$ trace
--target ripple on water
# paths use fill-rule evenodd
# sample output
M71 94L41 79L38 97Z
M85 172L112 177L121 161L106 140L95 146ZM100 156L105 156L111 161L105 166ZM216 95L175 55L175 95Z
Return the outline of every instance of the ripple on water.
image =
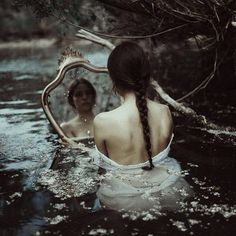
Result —
M29 102L29 100L16 100L14 101L10 100L8 101L0 101L0 105L17 105L28 104Z
M41 108L35 109L29 109L21 108L23 109L7 108L3 108L5 109L1 109L0 115L11 116L9 115L13 116L21 114L34 114L39 112L42 113L42 109Z

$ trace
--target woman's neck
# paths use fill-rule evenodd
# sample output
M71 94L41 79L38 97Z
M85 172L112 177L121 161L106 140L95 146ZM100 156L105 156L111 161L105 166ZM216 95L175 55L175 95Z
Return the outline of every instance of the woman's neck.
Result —
M121 97L122 97L122 103L134 102L136 100L135 93L133 92L128 92L124 93Z
M94 115L92 111L88 111L90 112L81 112L77 115L76 119L79 121L86 122L84 123L88 122L93 121L94 117Z

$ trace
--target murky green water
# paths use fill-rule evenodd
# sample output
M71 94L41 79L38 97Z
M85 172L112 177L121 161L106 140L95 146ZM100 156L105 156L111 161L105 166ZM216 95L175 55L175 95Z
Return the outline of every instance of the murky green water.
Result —
M60 146L57 141L57 136L50 131L49 126L40 104L40 98L42 90L55 76L60 47L51 47L44 51L35 49L25 50L0 50L0 197L0 235L123 235L234 235L236 219L236 189L234 181L236 177L236 151L235 132L229 135L221 130L210 132L195 126L181 117L175 118L175 138L172 145L171 156L175 157L181 164L186 179L197 194L178 211L151 215L145 214L140 218L135 214L128 215L110 210L101 210L95 211L94 205L96 186L94 179L97 170L91 163L86 153L82 153L78 150L73 150ZM223 103L219 98L214 106L207 103L195 106L205 111L208 107L209 118L227 126L235 127L236 105ZM91 61L97 64L106 59L104 54L96 50L96 55L90 52ZM217 106L217 115L212 114Z

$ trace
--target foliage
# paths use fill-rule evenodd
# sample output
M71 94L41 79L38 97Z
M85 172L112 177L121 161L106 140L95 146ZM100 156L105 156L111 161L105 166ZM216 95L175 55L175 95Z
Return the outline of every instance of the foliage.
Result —
M15 6L21 7L24 6L30 6L38 17L43 17L53 15L77 24L78 28L80 26L90 27L96 25L96 29L101 29L106 33L115 32L130 35L137 35L141 36L145 33L153 36L158 35L162 32L168 30L168 32L160 35L169 35L169 32L178 30L179 34L171 34L171 40L176 35L179 41L179 37L188 38L197 35L205 35L213 41L217 42L224 39L224 35L231 26L231 23L236 14L236 4L234 0L157 0L93 0L88 1L66 0L41 0L37 1L29 0L15 0ZM101 27L102 21L106 21L106 26Z

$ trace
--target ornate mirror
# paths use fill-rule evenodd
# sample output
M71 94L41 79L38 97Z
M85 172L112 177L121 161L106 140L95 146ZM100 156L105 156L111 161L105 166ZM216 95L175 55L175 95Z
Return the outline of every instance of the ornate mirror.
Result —
M86 132L86 119L84 119L83 135L81 130L81 132L77 137L77 133L69 133L66 125L70 119L70 122L77 115L79 108L70 102L71 96L70 92L73 85L77 83L77 81L84 81L95 91L93 95L95 99L92 109L93 114L95 115L100 112L109 110L119 104L119 99L111 94L111 82L108 78L107 68L103 66L97 66L93 64L88 60L83 57L81 53L70 48L68 48L63 52L59 62L59 66L56 77L52 82L47 85L43 91L41 99L43 109L51 125L63 142L69 143L73 143L74 140L81 140L93 138L93 134L89 128ZM73 92L76 100L80 96L86 96L80 90L77 94ZM90 106L92 105L85 99L85 105ZM82 105L78 103L78 106L84 106Z

